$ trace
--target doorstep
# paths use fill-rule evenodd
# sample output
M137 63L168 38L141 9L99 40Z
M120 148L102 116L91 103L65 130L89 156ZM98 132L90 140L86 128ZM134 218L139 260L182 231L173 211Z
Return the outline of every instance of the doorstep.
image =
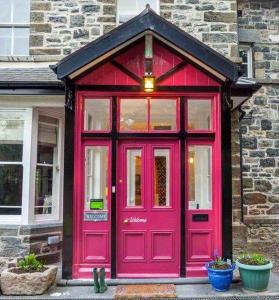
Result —
M258 293L254 292L246 291L242 288L241 282L233 283L231 289L226 292L217 292L212 289L211 285L206 283L186 284L180 284L176 285L176 289L177 299L196 300L206 300L204 299L220 300L279 300L279 274L273 274L272 272L268 291ZM113 297L117 286L109 286L107 291L103 294L94 294L93 290L93 286L71 286L67 286L53 286L46 294L39 296L24 296L20 297L16 296L0 296L0 300L34 299L45 300L67 300L71 299L76 300L114 299Z
M208 284L209 282L207 277L196 278L185 278L179 277L181 278L143 278L139 279L135 278L126 279L126 278L111 279L107 279L106 281L108 286L113 286L127 284L173 284L177 285L200 284ZM78 279L66 280L62 279L57 282L58 287L59 286L88 286L93 285L93 279ZM238 273L236 276L234 276L233 282L236 283L240 281Z

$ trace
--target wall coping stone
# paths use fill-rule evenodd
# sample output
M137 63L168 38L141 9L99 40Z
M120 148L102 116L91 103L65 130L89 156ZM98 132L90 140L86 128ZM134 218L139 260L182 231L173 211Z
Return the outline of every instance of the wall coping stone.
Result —
M42 228L51 228L56 227L63 226L63 222L58 222L56 223L52 223L46 224L48 223L40 224L25 225L15 224L0 224L0 228L12 229L17 228L25 229Z

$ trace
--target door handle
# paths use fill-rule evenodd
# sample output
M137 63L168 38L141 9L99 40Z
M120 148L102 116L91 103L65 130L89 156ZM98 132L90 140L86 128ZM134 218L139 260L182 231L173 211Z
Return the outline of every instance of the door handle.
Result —
M123 223L126 224L130 223L129 222L129 219L125 218L127 219L124 219Z

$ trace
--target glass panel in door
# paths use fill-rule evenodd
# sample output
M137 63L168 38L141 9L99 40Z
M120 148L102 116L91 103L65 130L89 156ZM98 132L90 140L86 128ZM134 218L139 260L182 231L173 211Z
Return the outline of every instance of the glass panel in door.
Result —
M154 172L154 180L153 184L154 194L154 206L159 206L161 207L170 205L170 150L168 149L155 149L154 152L153 168Z

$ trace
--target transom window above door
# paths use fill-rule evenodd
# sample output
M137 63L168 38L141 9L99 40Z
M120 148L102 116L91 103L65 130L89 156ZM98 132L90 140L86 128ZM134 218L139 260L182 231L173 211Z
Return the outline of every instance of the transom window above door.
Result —
M129 99L125 99L121 98L119 105L119 131L178 131L178 122L179 118L178 113L178 98L167 99L145 98L139 99L133 98Z
M172 133L178 133L180 130L180 101L182 101L180 97L164 96L159 97L96 97L88 97L84 98L83 107L83 118L82 131L90 134L92 132L110 134L112 129L112 121L115 120L116 130L122 133L159 133L163 132ZM215 113L216 99L211 97L205 98L201 98L185 97L183 114L185 119L185 127L181 130L193 134L205 133L214 134L216 129L215 126L216 118L214 117ZM113 100L115 109L113 114L112 109Z

